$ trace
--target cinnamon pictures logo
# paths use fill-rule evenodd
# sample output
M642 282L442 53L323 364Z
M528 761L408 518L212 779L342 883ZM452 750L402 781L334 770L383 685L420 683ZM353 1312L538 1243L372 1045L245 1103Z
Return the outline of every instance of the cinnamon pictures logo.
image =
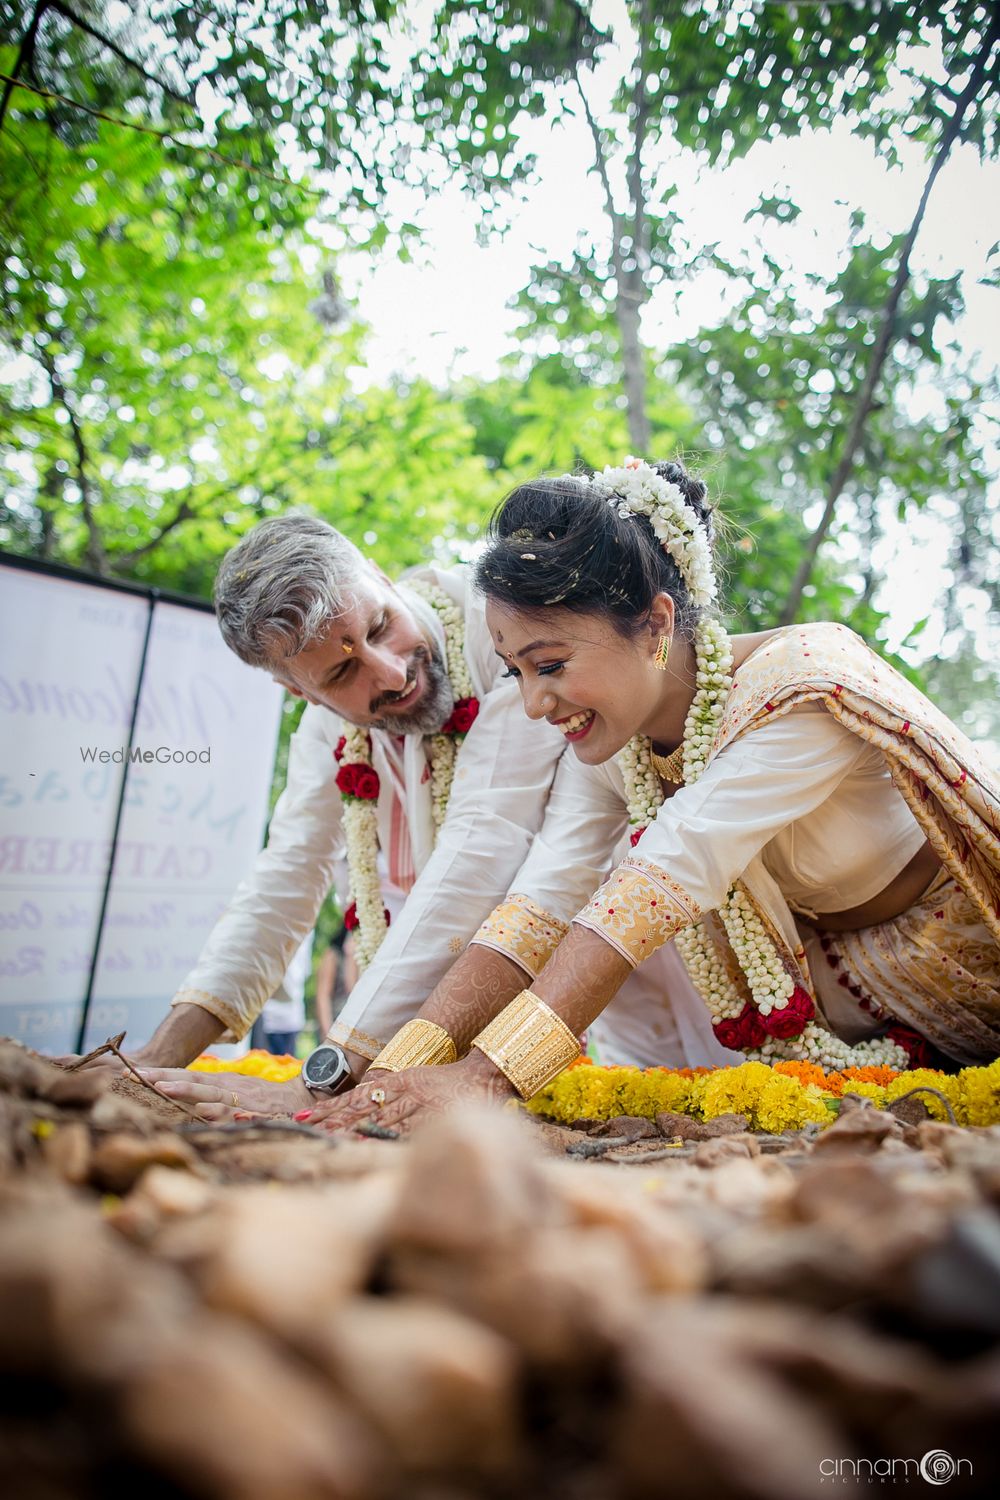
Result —
M973 1475L973 1465L969 1459L955 1459L943 1450L929 1450L922 1458L822 1459L819 1466L821 1482L858 1483L874 1483L907 1484L918 1478L934 1486L947 1484L953 1478Z
M211 764L211 746L199 750L182 750L161 746L154 749L144 749L138 746L129 747L123 746L111 750L80 745L80 752L83 762L102 764L177 764Z

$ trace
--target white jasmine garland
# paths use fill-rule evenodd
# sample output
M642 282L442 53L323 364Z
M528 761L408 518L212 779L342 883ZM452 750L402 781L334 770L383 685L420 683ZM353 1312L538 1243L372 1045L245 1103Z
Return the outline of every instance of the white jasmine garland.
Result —
M623 519L635 514L647 516L656 537L678 567L692 605L705 610L715 601L718 592L707 533L680 489L645 464L628 457L623 467L608 467L590 482L609 491L608 499ZM696 625L694 639L696 666L695 693L683 727L683 784L691 784L703 774L720 728L732 682L732 650L727 634L718 622L705 618ZM736 884L718 907L718 914L748 986L754 1007L765 1017L788 1006L796 987L754 906ZM759 1049L747 1049L747 1055L766 1061L785 1059L810 1060L827 1069L881 1065L905 1069L909 1062L904 1050L888 1039L872 1039L851 1047L811 1019L797 1036L787 1039L769 1037ZM695 923L676 935L675 942L694 985L704 1000L714 1025L738 1018L745 1010L746 998L732 981L719 952L702 923ZM639 833L654 820L664 800L661 782L651 763L650 739L636 734L616 757L624 782L630 823Z
M378 853L377 800L362 800L345 793L343 800L350 894L355 904L358 926L355 932L355 948L359 971L365 970L385 938L388 926L377 865ZM463 611L438 586L419 580L407 580L407 587L433 607L445 635L445 664L455 701L474 699L474 689L464 653L465 623ZM457 750L465 734L435 734L430 737L430 785L432 819L436 836L444 823L452 786ZM371 766L371 741L367 730L345 725L343 762Z
M437 586L423 581L409 582L410 589L432 606L442 626L445 638L445 662L455 701L473 697L473 686L464 654L465 624L463 611ZM452 785L457 747L455 736L438 734L431 737L430 756L432 815L435 833L439 832L444 823Z
M445 665L456 701L474 696L474 689L464 654L465 638L465 619L463 610L451 600L445 592L432 583L421 580L406 580L407 589L431 605L442 627L445 638Z
M883 1066L902 1072L910 1068L910 1061L906 1050L886 1037L869 1039L855 1044L849 1044L813 1021L809 1021L801 1034L791 1039L768 1038L767 1042L750 1055L766 1062L785 1060L809 1061L817 1064L826 1071L837 1071L847 1068Z
M794 992L794 982L783 966L758 914L739 886L735 884L718 910L734 952L747 979L755 1006L762 1016L766 1016L776 1009L784 1009Z
M344 823L350 894L355 904L358 921L355 938L355 953L359 971L367 967L385 936L387 925L377 864L378 848L377 801L344 796ZM355 726L345 726L344 763L371 766L371 741L367 731Z

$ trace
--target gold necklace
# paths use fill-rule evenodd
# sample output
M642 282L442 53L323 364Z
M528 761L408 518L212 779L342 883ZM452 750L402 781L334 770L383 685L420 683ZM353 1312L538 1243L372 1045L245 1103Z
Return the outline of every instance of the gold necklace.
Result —
M650 744L650 760L654 771L660 779L676 784L683 784L685 779L683 770L684 746L683 742L667 756L658 755Z

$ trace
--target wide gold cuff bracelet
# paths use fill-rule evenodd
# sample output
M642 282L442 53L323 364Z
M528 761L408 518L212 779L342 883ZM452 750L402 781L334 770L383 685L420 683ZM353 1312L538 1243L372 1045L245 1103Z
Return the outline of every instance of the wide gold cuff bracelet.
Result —
M563 1020L529 990L523 990L474 1040L472 1045L485 1054L516 1088L523 1099L530 1099L580 1054L580 1042Z
M454 1040L441 1026L420 1018L407 1022L391 1039L370 1064L371 1069L382 1069L396 1072L415 1067L453 1063L458 1058Z

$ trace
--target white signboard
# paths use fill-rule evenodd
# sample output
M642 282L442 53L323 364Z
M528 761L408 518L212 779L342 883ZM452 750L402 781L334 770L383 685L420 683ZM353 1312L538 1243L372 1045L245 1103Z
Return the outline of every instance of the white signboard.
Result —
M146 597L4 566L0 561L0 1030L47 1052L74 1051L96 946L97 956L84 1048L125 1029L132 1047L147 1039L263 840L282 695L265 673L246 667L224 647L212 613L160 600L154 606L132 745L129 732L150 611ZM98 931L109 867L111 872L103 925ZM116 840L114 836L124 776L124 794Z

